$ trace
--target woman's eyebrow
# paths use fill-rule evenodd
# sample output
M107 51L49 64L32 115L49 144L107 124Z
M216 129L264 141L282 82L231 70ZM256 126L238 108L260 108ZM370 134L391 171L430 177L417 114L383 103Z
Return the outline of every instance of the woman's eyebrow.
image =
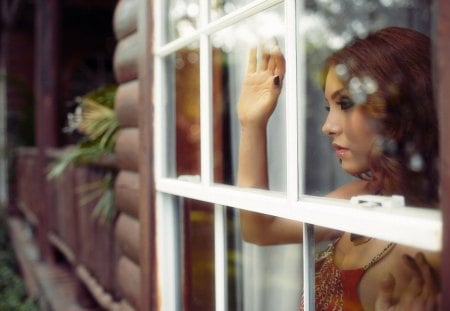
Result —
M343 88L340 89L335 91L331 94L330 99L332 100L336 100L337 97L342 95L342 93L346 90ZM325 95L325 99L328 103L328 100Z
M333 100L337 99L335 98L342 95L342 93L346 90L343 88L340 89L332 93L331 98Z

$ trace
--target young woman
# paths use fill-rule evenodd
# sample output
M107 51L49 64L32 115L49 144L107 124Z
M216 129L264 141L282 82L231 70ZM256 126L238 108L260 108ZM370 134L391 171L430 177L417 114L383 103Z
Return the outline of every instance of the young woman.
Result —
M330 57L325 64L324 92L328 116L322 128L323 133L328 136L344 171L360 178L329 193L329 197L348 199L360 194L403 195L408 205L429 206L436 207L438 202L438 175L436 163L438 152L438 140L437 119L433 102L431 76L430 41L427 37L415 31L403 28L391 27L377 31L362 39L358 38ZM435 271L439 268L439 256L435 253L425 252L406 246L320 227L315 230L316 240L331 240L330 248L318 257L316 265L316 310L380 310L434 310L437 306L438 284ZM276 105L282 87L285 70L285 60L279 49L275 48L271 51L262 51L261 61L257 63L256 48L250 51L248 69L238 103L238 115L241 127L238 178L238 185L244 187L268 188L266 142L266 125ZM245 240L262 245L301 242L302 226L297 222L241 210L241 230Z

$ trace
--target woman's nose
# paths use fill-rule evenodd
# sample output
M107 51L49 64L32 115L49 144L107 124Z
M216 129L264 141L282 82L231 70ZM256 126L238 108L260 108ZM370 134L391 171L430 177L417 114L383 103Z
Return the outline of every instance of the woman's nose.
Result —
M329 112L325 121L322 127L322 131L325 135L329 136L333 136L339 133L340 129L339 123L337 121L335 116L330 112Z

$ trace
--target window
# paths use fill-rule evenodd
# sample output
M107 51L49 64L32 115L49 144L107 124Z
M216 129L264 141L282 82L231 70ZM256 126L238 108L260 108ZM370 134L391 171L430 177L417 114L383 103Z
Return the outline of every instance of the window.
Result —
M349 179L340 173L339 165L333 162L328 140L321 137L320 128L324 118L321 89L316 81L325 57L333 50L341 47L354 36L362 36L371 30L390 25L407 26L430 34L431 6L421 1L381 0L368 4L364 1L292 0L237 0L233 1L199 0L155 1L155 100L155 164L157 203L158 262L163 310L181 310L183 306L198 310L251 310L296 309L304 289L306 305L313 309L313 260L315 245L311 234L315 225L361 234L421 248L439 250L441 245L441 219L438 211L421 208L386 207L382 208L362 207L348 201L323 198L324 194ZM238 124L235 108L246 65L248 47L260 42L276 40L286 58L287 70L282 94L268 128L268 160L271 190L245 189L234 186L237 168ZM239 209L282 217L306 223L303 246L293 245L258 247L242 241L239 228Z

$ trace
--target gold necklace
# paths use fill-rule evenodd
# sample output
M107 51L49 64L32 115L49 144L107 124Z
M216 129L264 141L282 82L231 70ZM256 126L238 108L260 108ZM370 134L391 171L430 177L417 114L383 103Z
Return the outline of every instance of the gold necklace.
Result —
M351 233L350 236L350 241L355 245L353 246L358 246L366 243L370 241L371 239L372 238L361 235L353 233Z

